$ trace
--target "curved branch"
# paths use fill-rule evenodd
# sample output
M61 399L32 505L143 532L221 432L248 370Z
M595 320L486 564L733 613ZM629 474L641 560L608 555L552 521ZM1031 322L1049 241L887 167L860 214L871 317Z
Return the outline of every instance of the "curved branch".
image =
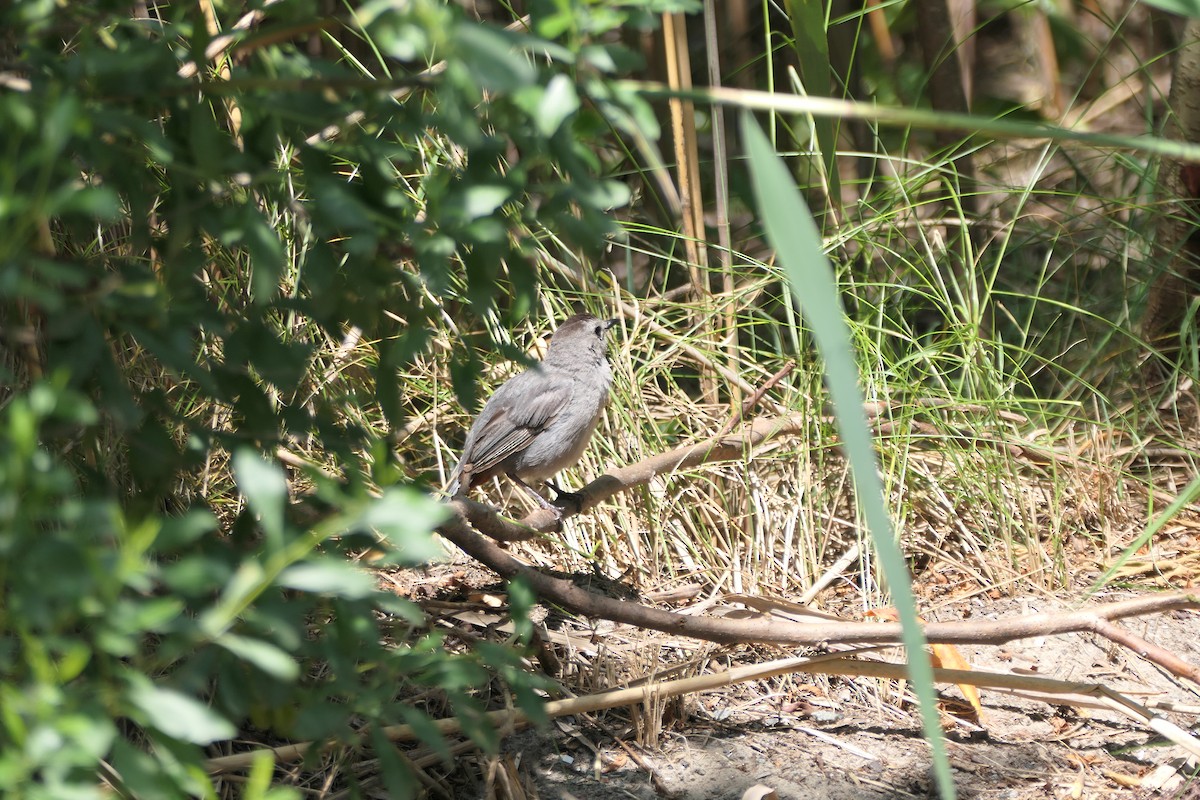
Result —
M723 432L700 443L685 445L603 474L576 492L582 499L581 507L564 509L561 520L591 509L614 495L647 483L655 476L708 463L741 457L749 450L775 437L802 432L813 421L810 413L798 413L787 416L759 418L738 434ZM478 530L499 541L523 541L560 528L560 518L544 508L535 510L518 522L507 518L486 505L460 498L448 502L457 515L465 517ZM1029 444L996 440L989 443L1017 457L1024 457L1035 463L1046 463L1066 459L1066 455L1033 447ZM982 410L969 405L951 404L936 399L916 400L921 406L955 408L963 411ZM878 421L887 407L879 403L867 403L864 407L869 420ZM767 386L789 371L786 367L769 380ZM886 431L888 423L881 423L878 428ZM932 427L926 433L937 433Z
M829 623L800 623L771 618L733 619L682 615L588 592L568 580L551 577L515 558L499 546L472 530L466 518L458 513L438 531L457 546L505 579L521 578L543 599L583 615L723 644L756 642L789 645L823 646L833 644L895 644L901 642L901 629L898 623L843 622ZM1082 631L1103 632L1103 622L1121 618L1182 609L1200 610L1200 595L1188 592L1174 592L1106 604L1075 612L1047 613L1000 620L976 620L926 624L924 632L929 643L968 644L999 644L1017 639Z
M603 474L576 492L580 499L580 507L563 510L562 519L590 510L614 495L647 483L656 476L707 463L733 459L744 455L752 448L772 438L802 431L809 424L810 414L797 413L786 417L758 419L742 433L716 436L702 442L679 447ZM556 530L560 523L552 512L544 509L534 511L518 522L505 517L490 507L465 498L456 498L448 503L456 519L469 522L475 529L496 540L512 542L534 538L540 533ZM438 531L450 538L442 528Z
M555 528L558 523L551 512L539 509L518 522L506 518L487 506L459 497L448 504L453 516L437 530L447 539L505 579L523 578L541 598L584 615L723 644L752 642L815 646L834 644L892 644L901 642L899 624L867 622L799 623L766 617L734 620L684 615L591 593L566 580L550 577L518 560L501 547L478 534L477 530L498 541L520 541ZM925 633L929 643L966 644L998 644L1027 637L1085 631L1111 636L1111 620L1179 609L1200 609L1200 594L1177 592L1112 603L1074 612L1050 613L1009 619L964 621L926 624ZM564 512L564 517L591 509L612 496L644 484L656 476L706 463L735 458L774 437L803 430L810 417L800 412L786 417L757 419L743 433L717 436L700 443L687 445L608 472L579 490L580 508Z

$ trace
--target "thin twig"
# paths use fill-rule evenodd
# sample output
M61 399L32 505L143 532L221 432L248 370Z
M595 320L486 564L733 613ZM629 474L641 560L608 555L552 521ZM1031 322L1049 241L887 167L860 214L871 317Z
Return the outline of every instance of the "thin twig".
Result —
M640 704L648 698L663 700L678 696L718 690L752 680L761 681L792 673L823 674L904 680L909 678L908 665L863 660L827 655L794 657L669 681L549 702L541 710L547 719ZM1191 752L1200 754L1200 743L1188 733L1114 690L1099 684L1066 681L1026 675L935 668L933 678L938 683L970 685L1028 695L1035 692L1042 702L1093 707L1106 707L1145 724ZM300 760L318 742L305 742L274 748L266 748L209 759L205 764L210 775L248 768L261 752L272 753L277 763ZM501 708L484 715L504 736L530 724L522 711ZM461 732L461 721L457 716L432 721L421 730L435 730L444 737ZM408 724L385 727L381 732L391 741L408 741L420 738L418 731Z
M1167 670L1177 677L1184 677L1200 686L1200 670L1160 646L1154 644L1110 621L1101 619L1097 620L1092 630L1096 633L1134 652L1138 655Z
M743 403L741 407L727 422L720 431L718 435L724 435L733 431L736 426L742 422L748 414L762 399L768 391L794 370L796 365L795 361L789 361L786 365L772 376L763 384Z

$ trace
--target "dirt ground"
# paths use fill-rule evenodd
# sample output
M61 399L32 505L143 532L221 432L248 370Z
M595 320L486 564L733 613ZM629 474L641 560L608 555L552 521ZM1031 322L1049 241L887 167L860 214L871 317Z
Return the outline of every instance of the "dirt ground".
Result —
M687 698L661 709L661 727L648 723L644 708L553 720L547 730L521 732L506 739L500 761L527 797L581 800L672 797L681 800L729 800L772 796L802 800L857 800L861 798L920 798L936 796L929 754L911 698L895 681L796 675ZM959 797L1004 800L1043 798L1107 798L1200 800L1196 761L1140 723L1108 710L1071 708L985 689L981 726L965 720L970 711L957 687L941 687L943 725ZM1187 685L1134 654L1090 633L1020 640L1001 646L959 648L974 669L1101 684L1146 705L1171 701L1185 713L1159 712L1183 728L1198 734L1199 687ZM620 684L619 670L635 675L686 661L699 673L793 654L769 650L711 648L621 626L561 620L548 621L555 642L572 641L566 669L578 680L584 672ZM1124 622L1128 629L1194 664L1200 664L1200 613L1178 612ZM998 618L1065 609L1057 600L1040 599L974 600L974 607L946 610L940 620L962 616ZM453 796L489 795L497 761L489 779L482 763L473 786L456 783ZM896 661L895 650L873 652L866 657Z
M913 707L869 703L843 679L835 679L824 698L815 693L819 686L793 686L789 696L776 695L746 706L742 698L713 694L692 703L688 719L669 724L657 749L642 756L652 772L640 768L610 739L566 723L549 732L520 734L507 740L505 750L517 757L540 797L587 800L662 797L661 790L688 800L733 800L759 784L773 789L780 798L841 799L933 797L929 755ZM1123 716L1104 710L1076 710L994 692L984 692L984 730L948 723L948 749L960 797L1017 800L1029 798L1200 797L1194 781L1188 790L1185 752ZM1168 699L1196 708L1200 697L1151 664L1089 634L1018 641L1002 647L962 649L974 668L1005 672L1019 670L1062 679L1103 684L1143 701ZM1183 613L1134 623L1129 627L1193 663L1200 663L1199 616ZM1182 774L1171 770L1167 785L1155 789L1135 785L1161 766L1183 767ZM1166 714L1185 728L1195 726L1195 717ZM950 700L962 697L956 688L943 688L939 695ZM1022 613L1021 602L1008 602L1006 613Z

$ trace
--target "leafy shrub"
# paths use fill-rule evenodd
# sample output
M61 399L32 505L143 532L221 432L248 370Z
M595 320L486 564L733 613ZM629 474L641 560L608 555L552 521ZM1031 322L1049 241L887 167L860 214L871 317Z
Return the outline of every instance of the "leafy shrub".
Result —
M251 724L284 738L352 741L359 728L420 719L395 698L416 686L438 687L469 721L482 706L473 691L491 676L476 655L448 657L410 604L384 594L344 554L376 546L398 564L425 559L440 512L396 462L386 439L345 412L349 403L375 402L393 427L401 422L408 364L426 346L432 317L450 307L522 317L532 305L537 277L529 238L552 230L565 246L595 248L609 229L607 211L627 199L624 185L604 178L592 141L612 125L654 127L646 107L608 82L629 53L596 37L647 12L606 6L540 8L526 34L468 21L456 6L430 1L366 3L341 20L322 18L303 1L270 4L234 49L208 62L209 35L198 4L157 4L155 20L129 18L128 4L13 1L0 12L0 52L9 54L0 102L0 225L0 585L0 794L32 797L99 796L101 777L145 796L208 792L201 748ZM374 348L373 397L351 397L329 386L330 347L353 330ZM337 476L313 468L284 471L262 456L281 446L316 441ZM407 778L385 747L378 752L393 794L404 794ZM289 495L289 483L307 490L304 514ZM491 734L478 721L468 729L482 742ZM487 665L505 667L504 656L489 651Z

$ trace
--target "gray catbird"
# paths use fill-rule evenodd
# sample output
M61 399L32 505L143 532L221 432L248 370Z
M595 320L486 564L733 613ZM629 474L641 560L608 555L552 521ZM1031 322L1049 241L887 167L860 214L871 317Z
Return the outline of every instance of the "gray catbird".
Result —
M491 397L470 428L460 462L454 470L447 492L459 497L494 476L504 474L532 495L541 506L561 515L561 509L545 499L524 481L545 481L559 496L572 496L545 480L579 460L592 435L608 398L612 376L605 349L604 335L618 320L601 320L589 314L577 314L565 320L551 337L545 360L506 381Z

